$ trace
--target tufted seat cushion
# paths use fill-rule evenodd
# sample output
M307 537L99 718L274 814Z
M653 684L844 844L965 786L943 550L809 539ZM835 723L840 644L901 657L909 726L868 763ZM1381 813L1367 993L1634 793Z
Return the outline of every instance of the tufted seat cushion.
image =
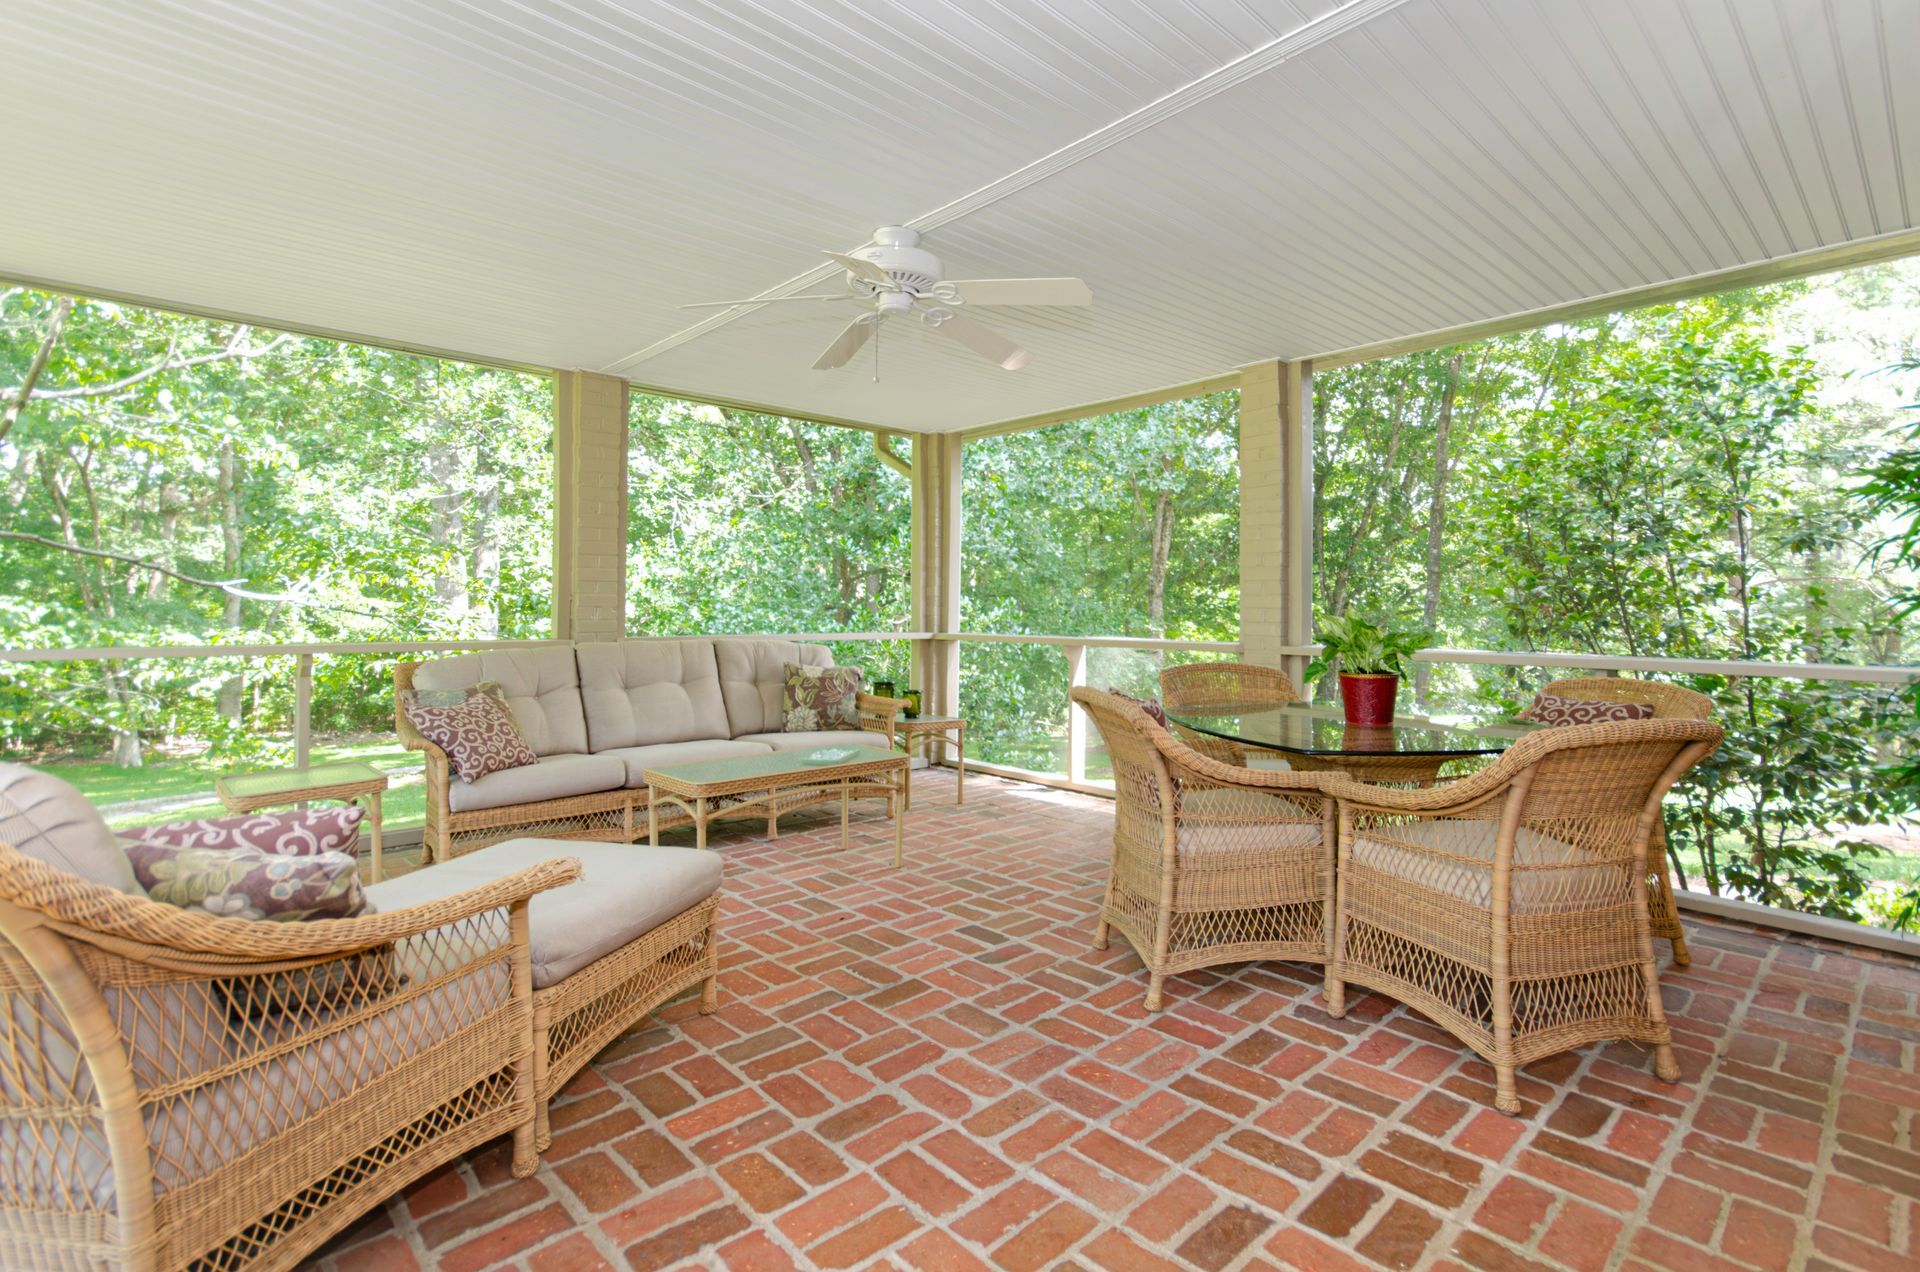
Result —
M1349 854L1352 862L1478 906L1490 908L1497 823L1489 820L1442 818L1357 832ZM1625 899L1633 874L1580 847L1523 827L1517 830L1510 889L1512 913L1561 912L1608 907Z
M621 748L599 753L602 757L619 759L625 766L627 787L635 788L645 787L644 772L647 768L703 760L767 754L772 748L762 743L746 739L719 738Z
M580 753L590 750L574 649L563 646L549 649L492 650L423 662L413 673L413 688L423 691L457 690L489 680L498 684L522 736L537 756Z
M454 812L466 812L618 790L625 785L625 767L618 758L611 756L569 754L544 756L537 763L493 772L471 783L454 779L449 786L449 809Z
M817 730L819 731L781 732L743 735L735 741L762 744L776 751L802 751L828 747L858 746L888 750L889 742L883 733L849 730Z

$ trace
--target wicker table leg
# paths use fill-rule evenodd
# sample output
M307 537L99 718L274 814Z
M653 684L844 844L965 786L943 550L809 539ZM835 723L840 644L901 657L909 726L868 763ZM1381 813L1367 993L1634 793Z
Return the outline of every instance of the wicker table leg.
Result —
M708 799L704 795L696 798L695 816L696 834L696 847L702 849L707 848L708 832Z
M371 873L374 882L379 882L385 878L382 850L382 793L376 790L367 795L370 823Z
M957 731L956 743L957 749L956 789L956 805L964 805L965 759L966 754L965 737L965 725Z
M895 866L899 869L903 864L903 837L905 809L904 798L898 803L889 799L890 808L893 812L895 849ZM900 768L898 779L900 785L906 788L910 775L911 767L910 762Z
M659 831L657 809L657 795L653 787L649 786L648 791L648 822L649 844L653 847L659 847Z
M850 783L846 778L840 782L840 810L841 818L840 849L844 852L849 848L850 804Z

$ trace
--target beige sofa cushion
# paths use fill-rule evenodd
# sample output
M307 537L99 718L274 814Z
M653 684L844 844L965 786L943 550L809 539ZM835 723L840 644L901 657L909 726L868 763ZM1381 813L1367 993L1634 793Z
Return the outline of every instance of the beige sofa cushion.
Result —
M142 895L128 858L101 815L75 786L42 770L19 764L0 763L0 843L7 843L24 854L92 882L126 893Z
M888 749L888 740L883 733L848 730L821 730L800 732L774 732L743 735L735 741L761 744L776 751L801 751L825 747L846 746L872 747L884 750Z
M695 848L525 838L505 841L368 887L368 895L383 912L437 900L550 859L578 858L584 871L578 881L535 895L528 904L534 988L547 988L648 932L709 897L720 888L723 866L719 854Z
M595 753L626 747L730 737L711 639L649 641L639 640L578 645L577 650L590 748Z
M644 772L646 768L693 761L767 754L772 749L763 743L750 740L718 738L621 748L599 753L600 756L620 759L626 767L626 785L631 788L645 787Z
M452 779L449 790L449 806L452 812L467 812L621 789L625 784L625 766L616 758L595 755L565 754L542 757L538 763L493 772L472 783Z
M498 683L519 729L537 756L587 752L589 748L587 729L582 707L578 672L572 647L560 645L553 648L484 651L425 662L416 669L412 683L417 690L453 690L490 680Z
M1353 862L1490 910L1497 823L1489 820L1433 819L1381 829L1374 833L1404 844L1358 832L1349 853ZM1517 832L1511 881L1511 911L1515 914L1600 908L1622 901L1630 877L1617 865L1603 862L1585 849L1522 827ZM1450 857L1439 857L1406 845L1440 850ZM1552 869L1526 869L1543 866L1565 867Z
M782 698L786 663L815 667L833 666L831 651L824 646L775 640L722 639L715 642L715 652L729 730L726 736L739 737L781 732L783 724Z

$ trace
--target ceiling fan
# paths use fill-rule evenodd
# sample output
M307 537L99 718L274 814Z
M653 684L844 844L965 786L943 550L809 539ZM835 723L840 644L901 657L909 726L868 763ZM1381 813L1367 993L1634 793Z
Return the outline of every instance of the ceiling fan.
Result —
M874 232L873 241L849 254L823 253L845 269L846 292L824 295L814 294L683 305L683 309L739 307L790 301L853 301L864 308L812 365L814 370L831 370L847 364L889 317L914 317L930 328L943 333L1011 372L1027 366L1032 355L988 326L961 312L963 307L1008 305L1029 306L1086 306L1092 303L1091 289L1077 278L946 280L940 259L919 245L919 232L903 226L882 226Z

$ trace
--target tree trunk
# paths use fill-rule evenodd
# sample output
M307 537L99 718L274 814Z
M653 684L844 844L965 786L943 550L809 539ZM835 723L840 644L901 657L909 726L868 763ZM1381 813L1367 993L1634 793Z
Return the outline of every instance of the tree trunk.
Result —
M456 627L465 619L469 602L465 574L467 551L463 541L462 494L458 487L463 457L449 436L453 431L453 422L436 418L432 423L434 437L427 450L427 471L434 490L430 503L429 537L438 552L433 580L434 591L441 604L442 615Z
M1150 634L1156 638L1165 638L1165 595L1173 527L1174 502L1170 492L1163 490L1156 495L1151 522L1151 553L1147 585L1147 621ZM1163 465L1171 467L1172 460L1163 460Z
M472 498L472 546L469 556L469 577L471 598L481 635L490 638L497 637L500 629L500 547L498 525L500 502L500 479L492 454L483 443L476 452Z
M56 303L39 347L22 380L0 419L0 439L4 439L12 429L33 395L53 351L56 347L74 302L70 297L61 297Z
M1452 454L1450 443L1453 412L1464 355L1456 353L1449 361L1436 425L1434 471L1432 484L1425 561L1425 593L1422 617L1423 626L1430 631L1436 628L1442 579L1445 513ZM1415 668L1415 700L1423 704L1428 697L1431 674L1431 665L1420 663Z
M220 506L223 548L223 579L241 578L243 547L238 492L238 461L232 438L222 438L219 451L217 485ZM217 698L217 710L223 718L236 723L241 719L244 696L244 672L238 671L222 683ZM243 600L229 591L224 599L223 626L230 632L240 631L244 621Z

